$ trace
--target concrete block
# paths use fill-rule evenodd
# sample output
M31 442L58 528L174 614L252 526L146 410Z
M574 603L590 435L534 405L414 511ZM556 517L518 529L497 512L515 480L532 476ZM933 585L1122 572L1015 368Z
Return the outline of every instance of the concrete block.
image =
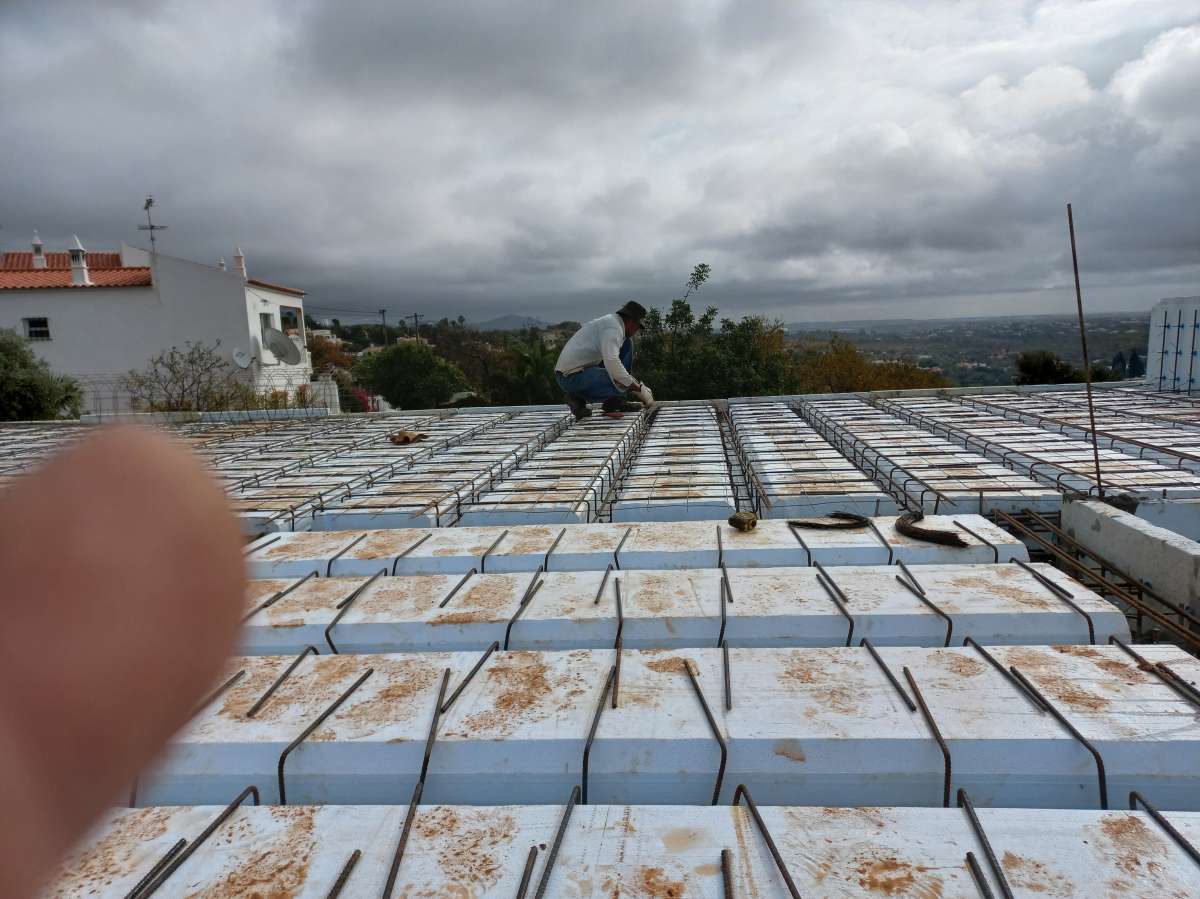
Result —
M247 548L247 565L252 577L301 576L314 569L335 574L372 574L385 565L399 574L465 573L474 567L492 571L533 571L543 564L551 547L550 570L602 570L615 560L622 569L716 567L722 560L728 567L767 567L808 565L885 564L899 560L912 564L995 562L1029 558L1021 541L977 515L927 516L926 525L956 531L969 545L962 549L910 540L894 530L895 516L876 517L874 530L804 530L800 538L783 520L765 519L752 532L739 532L723 521L646 522L633 524L482 527L422 530L284 533L267 536ZM955 528L957 520L983 540Z
M747 783L764 804L940 806L944 762L921 713L910 711L865 648L815 649L731 649L731 711L724 708L722 653L715 649L623 652L618 707L602 711L590 757L589 800L608 803L703 804L712 795L719 750L684 667L690 660L730 750L722 795L727 801L736 783ZM247 674L178 733L157 765L140 779L138 797L143 804L217 803L249 783L258 783L266 803L279 801L276 778L280 752L369 669L373 673L288 759L285 771L288 801L351 804L404 803L413 790L442 672L449 667L452 689L481 657L477 652L308 657L252 719L244 714L291 661L289 657L247 657L234 663ZM616 656L610 649L494 653L441 718L424 796L431 802L470 804L550 803L581 780L583 745ZM880 647L879 654L903 683L902 669L910 669L952 754L954 785L966 788L981 806L1096 808L1100 799L1096 768L1085 749L970 648ZM1104 759L1112 802L1135 788L1160 797L1163 808L1200 810L1200 731L1195 708L1113 646L992 647L999 664L1016 666L1094 744ZM1145 646L1140 649L1151 661L1165 661L1188 680L1200 677L1200 661L1171 646Z
M716 569L594 572L551 572L537 576L537 587L515 624L509 626L535 579L530 573L381 577L367 584L366 576L251 581L246 606L251 611L278 594L284 594L248 620L242 639L246 654L293 654L312 644L326 652L325 629L338 615L340 603L363 588L336 626L334 643L341 653L482 650L498 639L516 649L558 650L613 647L617 629L616 592L620 583L623 614L622 645L631 649L713 647L722 636L734 647L835 646L868 638L876 645L941 646L949 639L956 646L968 635L985 644L1089 643L1088 622L1029 573L1015 565L936 565L909 567L931 601L951 619L950 626L899 581L895 566L845 566L829 572L845 595L854 630L819 583L816 568L729 569L728 582L733 595L722 626L722 572ZM1129 640L1126 619L1116 607L1047 564L1034 569L1066 590L1091 619L1096 642L1103 644L1112 636Z
M593 804L574 807L547 884L550 896L722 897L721 852L730 849L734 895L781 899L789 894L762 836L746 808ZM955 808L761 808L762 817L801 896L835 899L870 896L973 898L980 895L964 859L974 852L995 895L1002 895L964 812ZM206 895L262 894L324 899L355 850L362 852L342 895L382 896L407 806L245 806L239 809L163 886L163 896L185 888ZM1144 811L980 809L978 819L1018 896L1159 897L1195 895L1198 881L1195 864ZM397 896L516 896L530 847L537 847L530 896L544 876L563 811L566 796L555 805L485 807L422 805L416 813L393 893ZM223 809L211 806L110 811L64 863L47 896L74 897L127 894L180 837L195 838ZM1193 845L1200 844L1200 813L1172 813L1170 823Z

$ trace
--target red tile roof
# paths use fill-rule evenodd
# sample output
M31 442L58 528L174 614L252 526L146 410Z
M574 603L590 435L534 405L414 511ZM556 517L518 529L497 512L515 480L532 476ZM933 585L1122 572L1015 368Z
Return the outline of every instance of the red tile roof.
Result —
M305 296L306 292L299 289L287 287L264 281L258 279L248 278L247 281L248 284L286 293L301 297Z
M33 255L31 251L8 251L0 255L0 271L44 271L33 267ZM85 253L89 270L106 269L118 269L122 268L120 252L89 252ZM46 270L70 270L69 252L45 252Z
M70 271L59 269L31 270L11 270L0 268L0 290L85 287L147 287L152 285L151 270L146 267L129 267L125 268L89 269L90 285L72 285Z

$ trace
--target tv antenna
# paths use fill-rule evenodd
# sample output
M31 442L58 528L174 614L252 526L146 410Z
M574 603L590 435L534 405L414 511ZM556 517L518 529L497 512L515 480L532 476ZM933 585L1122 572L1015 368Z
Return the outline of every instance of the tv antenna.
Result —
M147 224L137 226L139 231L148 231L151 244L151 252L156 253L156 245L155 232L161 230L166 230L169 226L161 225L155 225L152 220L152 215L151 211L155 204L153 196L147 195L143 207L147 217Z

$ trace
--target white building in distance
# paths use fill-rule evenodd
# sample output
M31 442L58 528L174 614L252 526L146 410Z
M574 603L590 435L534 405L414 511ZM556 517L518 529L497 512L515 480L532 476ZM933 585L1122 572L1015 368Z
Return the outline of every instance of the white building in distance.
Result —
M1146 361L1146 383L1149 388L1158 391L1193 394L1200 393L1200 331L1200 296L1161 299L1153 308L1150 317L1150 330Z
M85 383L86 404L92 412L119 404L117 383L124 372L145 367L151 358L172 347L183 349L186 343L217 345L220 355L245 373L256 389L292 389L311 380L312 370L305 344L304 291L249 277L240 247L231 270L202 264L121 244L119 252L88 252L75 237L74 246L63 252L46 252L35 231L30 250L0 253L0 327L13 329L30 341L30 346L54 371L74 376ZM266 346L266 328L282 330L300 349L300 363L288 365Z

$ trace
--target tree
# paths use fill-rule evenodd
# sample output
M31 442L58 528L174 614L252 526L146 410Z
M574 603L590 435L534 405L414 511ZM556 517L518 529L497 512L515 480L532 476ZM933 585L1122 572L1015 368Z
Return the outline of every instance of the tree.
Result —
M557 383L554 372L556 355L548 349L540 336L530 332L526 342L513 348L516 361L514 385L516 395L504 398L505 404L537 404L557 402L562 392Z
M310 354L312 367L315 372L322 372L329 368L350 369L354 363L354 358L338 343L323 337L313 337L310 333L307 345Z
M1129 378L1136 378L1143 377L1146 372L1145 364L1138 352L1137 348L1132 348L1129 353L1127 369L1127 374Z
M1085 371L1064 361L1055 353L1048 351L1029 351L1019 355L1017 359L1017 375L1015 381L1017 385L1044 384L1080 383L1085 381ZM1091 369L1091 381L1096 382L1117 380L1122 377L1117 371L1106 366L1092 364Z
M737 321L722 318L716 327L718 310L712 306L697 318L687 300L678 299L665 316L657 309L649 310L633 360L637 376L650 384L657 397L664 399L706 399L726 397L949 386L946 378L906 360L874 363L866 359L855 345L836 337L826 343L805 344L793 351L789 346L783 323L751 315Z
M879 390L928 388L949 386L949 382L937 372L921 368L913 362L905 360L874 362L866 358L855 344L835 335L828 342L803 344L794 352L799 384L798 393L832 393Z
M407 409L432 408L447 401L453 393L472 388L466 377L459 367L435 354L432 347L422 341L413 340L399 343L360 358L354 367L355 380L369 390L382 396L394 407Z
M1017 375L1015 381L1017 385L1040 384L1080 383L1084 380L1082 372L1063 360L1056 354L1050 351L1040 350L1021 353L1016 360Z
M1129 372L1129 365L1125 360L1125 352L1122 350L1117 350L1117 355L1113 356L1112 367L1113 373L1119 377L1124 378Z
M0 328L0 421L43 420L65 417L77 418L80 413L82 393L79 383L69 376L55 374L44 360L38 359L29 347L27 341L11 329Z
M134 404L150 411L214 411L227 409L232 396L247 393L247 386L236 381L229 364L219 352L220 340L211 345L186 341L183 350L175 346L152 357L145 369L128 371L122 381Z
M683 295L680 299L687 300L691 294L697 292L707 281L711 273L711 267L705 263L699 263L693 269L685 285L685 291Z

